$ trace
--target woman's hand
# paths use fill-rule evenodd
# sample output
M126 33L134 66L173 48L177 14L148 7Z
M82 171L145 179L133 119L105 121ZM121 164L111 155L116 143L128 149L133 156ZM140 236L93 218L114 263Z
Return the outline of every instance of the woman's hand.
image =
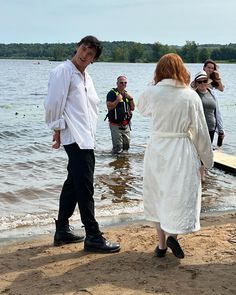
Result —
M218 71L216 70L212 73L214 73L214 80L220 80L220 75Z

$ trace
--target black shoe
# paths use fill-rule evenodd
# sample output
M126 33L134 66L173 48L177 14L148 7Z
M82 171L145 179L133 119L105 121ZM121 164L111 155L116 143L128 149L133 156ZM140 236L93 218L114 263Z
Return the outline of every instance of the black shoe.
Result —
M184 258L184 253L181 247L178 242L174 237L170 236L167 238L167 242L166 242L168 247L172 250L172 252L176 257L181 259Z
M56 231L54 237L54 246L60 246L65 244L74 243L78 243L84 241L84 236L75 235L72 229L69 225L69 223L65 224L61 224L56 220L55 219L56 227Z
M120 244L116 242L112 242L108 240L107 240L100 234L101 235L91 236L86 236L84 244L84 250L86 251L93 252L106 253L110 253L119 252L120 250Z
M156 256L160 258L165 257L166 256L167 248L165 249L159 249L158 245L155 250Z

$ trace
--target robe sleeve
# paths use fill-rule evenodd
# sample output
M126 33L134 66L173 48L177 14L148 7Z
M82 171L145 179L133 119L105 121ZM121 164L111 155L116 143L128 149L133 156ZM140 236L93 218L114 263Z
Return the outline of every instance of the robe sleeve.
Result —
M210 168L212 167L214 162L213 159L213 152L211 143L208 129L204 114L203 107L200 99L197 95L197 97L191 101L190 112L191 124L190 131L192 140L195 147L201 160L206 168Z
M143 116L148 117L152 116L151 98L150 92L148 87L142 94L141 94L139 98L136 106L138 110Z

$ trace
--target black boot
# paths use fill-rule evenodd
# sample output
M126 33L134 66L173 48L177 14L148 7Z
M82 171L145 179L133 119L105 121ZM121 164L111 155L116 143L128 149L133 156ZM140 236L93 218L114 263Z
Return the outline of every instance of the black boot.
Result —
M177 240L173 236L169 236L167 239L167 246L171 249L173 254L178 258L183 259L184 257L184 253L180 245Z
M94 235L86 235L85 241L84 244L84 250L86 251L93 252L106 253L110 253L119 252L120 250L120 244L116 242L112 242L108 240L105 239L102 235L102 233Z
M56 231L54 237L54 246L59 246L65 244L74 243L78 243L84 241L84 236L79 236L74 234L70 226L68 220L67 222L62 224L57 220L55 220L56 227Z

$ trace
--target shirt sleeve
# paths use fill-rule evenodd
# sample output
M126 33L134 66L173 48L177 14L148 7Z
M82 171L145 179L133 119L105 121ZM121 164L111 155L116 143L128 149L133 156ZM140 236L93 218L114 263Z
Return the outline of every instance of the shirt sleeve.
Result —
M60 130L65 129L66 126L63 114L65 107L71 79L71 71L62 66L59 66L51 72L48 85L48 93L46 97L44 102L45 112L45 120L51 130Z
M114 102L116 99L116 93L112 90L108 92L107 97L107 102Z
M204 114L203 107L200 99L197 95L196 99L193 99L190 104L190 110L191 126L190 130L193 143L196 148L196 149L201 160L206 168L211 168L213 165L213 152L208 129Z

